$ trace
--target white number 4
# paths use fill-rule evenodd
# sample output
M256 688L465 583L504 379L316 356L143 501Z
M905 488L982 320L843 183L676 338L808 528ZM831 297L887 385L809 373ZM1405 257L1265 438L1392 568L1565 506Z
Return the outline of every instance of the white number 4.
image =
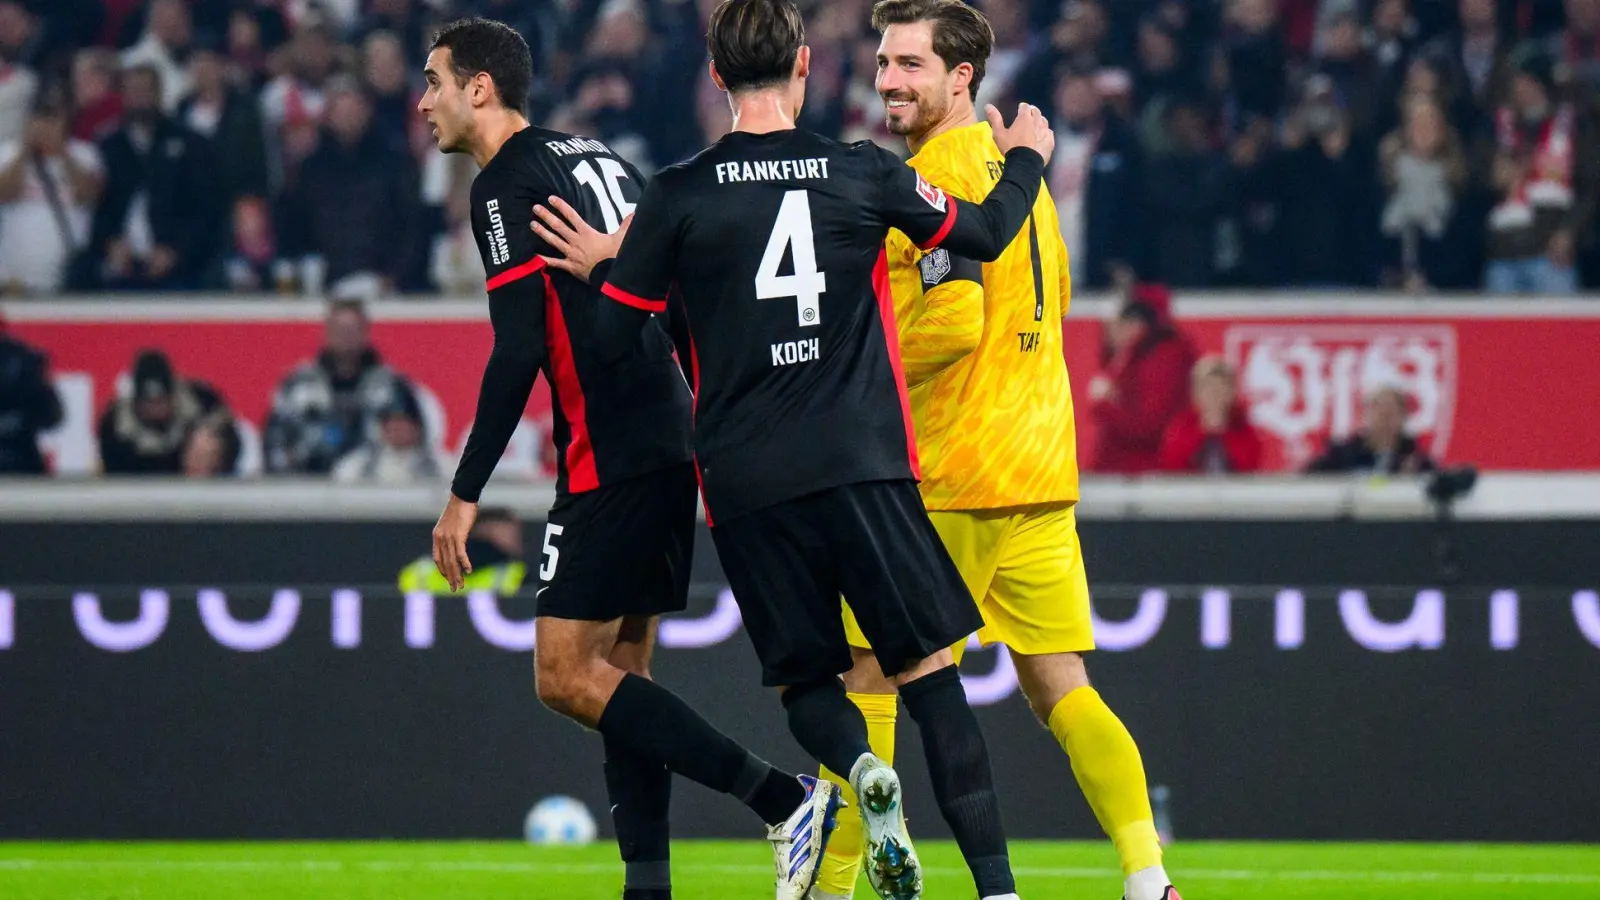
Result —
M614 233L620 228L622 220L634 212L635 205L624 199L620 182L628 176L619 161L605 157L598 157L592 161L599 165L599 173L589 159L582 161L572 171L579 182L592 190L598 202L605 226L604 231L608 234Z
M817 270L812 222L808 193L804 190L791 190L785 194L755 278L755 288L758 299L793 297L797 300L798 323L801 327L816 326L820 320L820 295L826 291L825 273ZM778 275L778 269L787 247L792 247L793 275Z
M538 573L540 581L549 582L553 579L559 559L559 551L552 543L553 538L562 534L564 530L563 526L551 523L547 523L543 546L543 553L544 559Z

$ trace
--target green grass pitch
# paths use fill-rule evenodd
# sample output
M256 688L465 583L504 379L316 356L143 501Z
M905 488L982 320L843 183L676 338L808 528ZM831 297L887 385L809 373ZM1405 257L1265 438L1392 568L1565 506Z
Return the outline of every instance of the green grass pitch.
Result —
M0 898L7 900L378 900L513 898L517 900L618 900L621 871L614 847L601 843L585 848L534 848L514 843L0 843ZM1187 900L1360 900L1386 898L1596 898L1600 900L1600 846L1226 843L1177 843L1165 859ZM1112 850L1104 843L1012 842L1012 856L1023 900L1117 900L1121 885ZM763 843L751 842L681 842L674 845L675 896L680 900L772 897L770 852ZM929 841L922 844L929 900L972 900L974 889L952 844ZM873 897L863 882L856 897Z

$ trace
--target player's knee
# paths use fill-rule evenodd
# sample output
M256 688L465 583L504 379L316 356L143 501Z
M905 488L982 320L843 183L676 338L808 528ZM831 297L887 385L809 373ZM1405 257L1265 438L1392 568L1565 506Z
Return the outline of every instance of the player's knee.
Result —
M896 690L895 685L883 672L876 658L870 651L852 648L853 668L842 676L846 690L851 693L862 694L893 694Z
M1068 653L1029 655L1012 653L1012 657L1020 685L1032 711L1038 720L1047 725L1054 708L1071 692L1090 684L1082 654Z
M585 668L580 662L554 654L542 654L537 657L536 672L536 692L539 699L545 706L558 713L570 717L575 715L580 706L585 690Z

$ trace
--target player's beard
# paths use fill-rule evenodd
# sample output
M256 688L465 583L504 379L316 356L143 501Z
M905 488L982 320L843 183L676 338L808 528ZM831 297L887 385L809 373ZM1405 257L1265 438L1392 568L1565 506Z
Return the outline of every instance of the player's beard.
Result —
M892 134L913 138L923 135L943 119L948 111L948 104L938 106L938 94L912 94L904 92L895 92L882 98L886 104L886 126ZM912 104L897 111L887 108L889 100L909 100Z

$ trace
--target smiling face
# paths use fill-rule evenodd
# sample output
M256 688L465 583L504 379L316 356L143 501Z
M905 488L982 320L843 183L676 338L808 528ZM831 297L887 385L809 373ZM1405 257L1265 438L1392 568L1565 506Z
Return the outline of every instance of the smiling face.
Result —
M921 21L892 25L885 29L877 55L878 70L875 85L886 106L886 122L889 132L914 138L927 133L948 117L958 94L966 91L972 68L963 62L951 71L933 50L933 22Z

